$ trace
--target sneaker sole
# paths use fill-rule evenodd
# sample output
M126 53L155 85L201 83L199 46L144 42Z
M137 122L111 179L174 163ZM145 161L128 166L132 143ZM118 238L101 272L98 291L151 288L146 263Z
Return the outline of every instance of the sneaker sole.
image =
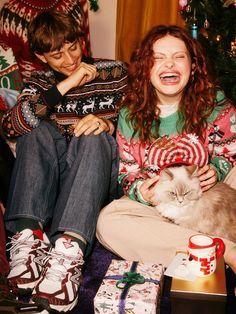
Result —
M52 310L58 312L66 312L72 310L76 305L78 301L78 297L71 303L67 305L59 305L49 304L48 300L44 298L38 297L34 297L33 300L33 302L40 306L41 306L47 310L47 311L51 311Z
M37 283L38 283L39 279L37 281L29 283L23 284L18 284L16 283L15 285L18 289L20 295L24 295L31 294Z

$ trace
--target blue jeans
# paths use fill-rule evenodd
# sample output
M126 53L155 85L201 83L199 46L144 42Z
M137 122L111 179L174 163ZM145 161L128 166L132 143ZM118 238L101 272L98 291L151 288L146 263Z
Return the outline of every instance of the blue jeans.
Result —
M7 229L16 232L15 227L15 219L20 218L29 218L34 219L40 222L44 225L50 220L49 236L54 236L57 232L70 231L75 232L79 234L91 244L94 238L98 214L100 210L106 203L114 198L117 188L118 162L117 144L113 137L103 132L99 135L83 135L78 138L73 137L70 143L67 143L65 139L57 130L54 126L43 120L39 126L31 132L21 137L17 141L17 157L15 163L11 180L6 214L5 217Z

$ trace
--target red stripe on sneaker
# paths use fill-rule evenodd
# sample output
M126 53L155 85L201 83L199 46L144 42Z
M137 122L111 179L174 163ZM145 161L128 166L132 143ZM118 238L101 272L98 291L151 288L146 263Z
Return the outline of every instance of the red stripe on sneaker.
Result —
M67 249L75 246L70 242L74 241L74 239L67 235L64 235L60 238L63 238L67 241L63 242L64 247Z
M43 230L39 228L39 229L32 230L35 237L36 236L38 239L43 240Z

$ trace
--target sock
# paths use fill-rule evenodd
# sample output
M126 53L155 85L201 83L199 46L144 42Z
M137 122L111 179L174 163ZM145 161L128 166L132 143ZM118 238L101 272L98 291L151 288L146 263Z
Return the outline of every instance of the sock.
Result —
M72 239L72 240L77 242L78 243L81 250L84 255L85 250L87 246L87 244L80 239L76 237L71 235L71 234L64 233L62 236L63 237Z
M32 230L35 237L41 240L43 240L43 233L44 233L42 229L41 229L38 221L30 218L20 218L16 220L16 230L19 232L25 229L30 229Z

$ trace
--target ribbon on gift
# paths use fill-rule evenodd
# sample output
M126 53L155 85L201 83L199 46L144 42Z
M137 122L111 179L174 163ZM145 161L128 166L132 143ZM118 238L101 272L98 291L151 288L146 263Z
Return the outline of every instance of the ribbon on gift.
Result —
M129 272L126 272L122 275L108 275L103 278L106 279L110 279L117 280L116 287L123 290L120 297L119 310L119 314L124 314L125 312L125 300L127 296L130 287L136 284L143 284L146 282L151 282L155 284L160 284L159 280L152 279L148 279L136 272L137 266L138 266L138 262L132 262L132 264Z
M143 284L145 282L145 278L141 275L139 273L131 272L125 272L121 279L118 280L116 284L116 287L120 289L124 289L126 287L124 286L129 286L129 287L136 284Z

